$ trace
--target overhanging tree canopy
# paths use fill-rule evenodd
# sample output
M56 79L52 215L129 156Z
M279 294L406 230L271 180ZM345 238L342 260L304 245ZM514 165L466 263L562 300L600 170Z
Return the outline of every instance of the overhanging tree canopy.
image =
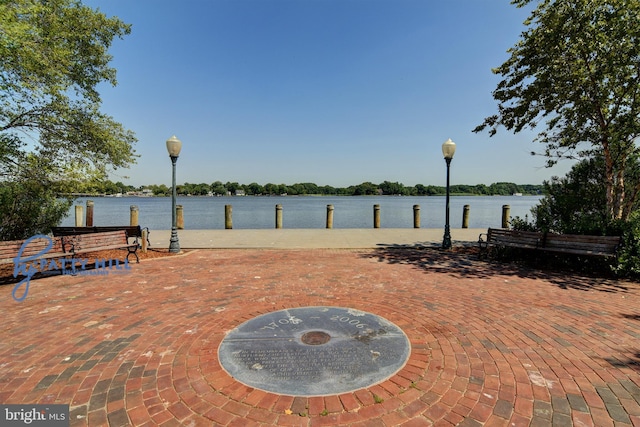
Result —
M76 185L90 179L105 177L110 168L126 167L136 159L133 145L136 141L134 134L112 118L100 112L101 99L96 86L104 81L116 86L116 70L108 66L112 57L107 53L115 36L121 38L130 32L130 26L115 17L109 18L75 0L0 0L0 190L11 188L12 197L0 197L0 201L9 200L17 194L32 195L36 183L50 191L72 191ZM12 223L19 229L20 208L15 203L7 205L3 202L0 207L3 218L14 216ZM14 236L3 232L4 222L0 226L2 237ZM29 215L34 215L32 208Z
M510 58L493 72L503 77L492 95L499 102L498 113L487 118L473 132L490 128L490 135L494 135L500 125L516 133L528 128L538 131L536 140L546 146L544 151L550 166L561 158L590 158L597 155L604 159L607 211L611 218L624 219L628 216L640 188L640 183L633 183L631 194L626 193L625 170L630 159L638 154L636 142L640 132L640 0L542 0L525 23L528 28L514 47L509 50ZM515 0L511 2L520 8L528 4L532 0Z

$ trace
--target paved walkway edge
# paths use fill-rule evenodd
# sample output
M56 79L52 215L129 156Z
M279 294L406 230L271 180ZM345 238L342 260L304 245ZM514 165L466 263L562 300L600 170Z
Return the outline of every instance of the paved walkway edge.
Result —
M242 229L220 230L177 230L181 249L212 248L228 249L237 248L246 248L257 249L266 248L289 249L325 249L332 248L347 249L374 248L383 246L402 245L431 245L441 243L444 235L444 229L372 229ZM486 229L471 228L465 229L457 228L451 230L453 245L477 243L480 233L486 233ZM171 234L171 230L150 230L149 238L152 248L168 248Z

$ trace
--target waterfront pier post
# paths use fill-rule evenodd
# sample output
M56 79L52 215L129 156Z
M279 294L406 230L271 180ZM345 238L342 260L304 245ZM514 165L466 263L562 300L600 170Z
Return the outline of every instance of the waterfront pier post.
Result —
M509 228L510 210L510 205L503 205L502 208L502 225L501 223L502 228Z
M275 228L277 229L281 229L283 224L283 208L281 204L276 204L275 209Z
M86 219L85 217L86 226L89 227L93 226L93 224L94 202L91 200L87 200L86 205Z
M233 228L232 215L232 205L228 204L226 205L225 206L225 229L231 229Z
M177 229L184 229L184 219L183 206L181 205L177 205L176 208L177 225Z
M462 228L469 228L469 219L470 205L464 205L463 209Z
M82 227L83 223L83 206L81 205L76 205L75 208L75 226L78 227Z
M138 206L134 205L130 205L130 226L138 226L139 224L139 211Z
M333 221L334 207L331 203L327 205L326 224L326 228L328 229L332 229L333 227Z

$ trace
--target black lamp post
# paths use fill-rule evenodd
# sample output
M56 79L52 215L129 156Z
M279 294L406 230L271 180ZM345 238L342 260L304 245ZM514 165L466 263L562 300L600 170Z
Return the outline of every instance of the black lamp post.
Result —
M452 245L451 241L450 228L449 218L450 204L450 167L451 161L454 155L456 147L455 143L449 138L442 146L442 150L446 164L447 168L446 189L446 212L445 225L444 236L442 245L443 249L450 249Z
M176 210L176 198L177 194L176 189L176 163L181 150L182 143L175 135L166 141L167 148L172 164L172 225L169 249L170 253L180 253L180 248L177 231Z

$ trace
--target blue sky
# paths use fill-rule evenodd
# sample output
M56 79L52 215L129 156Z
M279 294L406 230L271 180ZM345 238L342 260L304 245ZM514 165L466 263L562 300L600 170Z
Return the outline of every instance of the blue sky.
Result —
M84 3L133 25L131 34L111 46L112 64L117 70L118 87L100 86L104 111L137 134L139 161L128 170L119 170L111 178L137 186L147 184L171 184L171 167L164 141L175 134L184 144L177 166L177 183L192 182L235 181L246 184L314 182L320 185L345 186L366 182L398 181L406 184L444 185L447 176L440 145L450 137L458 146L451 167L451 184L486 184L503 181L537 185L554 175L564 175L571 165L564 162L551 169L544 168L545 158L528 154L543 147L533 143L532 133L512 134L504 130L490 139L487 133L475 134L471 130L498 109L491 93L500 79L490 72L508 58L506 51L517 42L529 11L516 8L506 0L186 0L88 0Z

